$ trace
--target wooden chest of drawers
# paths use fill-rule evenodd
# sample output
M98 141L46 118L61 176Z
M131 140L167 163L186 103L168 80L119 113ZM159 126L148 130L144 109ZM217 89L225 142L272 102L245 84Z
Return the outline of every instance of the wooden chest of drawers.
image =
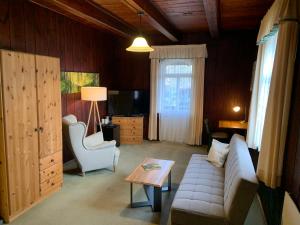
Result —
M123 144L141 144L143 141L143 117L123 117L116 116L112 117L112 123L120 125L120 143Z

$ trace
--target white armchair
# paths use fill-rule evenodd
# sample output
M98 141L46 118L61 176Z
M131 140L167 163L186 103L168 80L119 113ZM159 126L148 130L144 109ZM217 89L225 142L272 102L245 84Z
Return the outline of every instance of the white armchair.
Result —
M63 133L65 144L72 150L83 175L86 173L84 172L105 168L112 168L115 172L115 168L118 162L120 152L116 145L116 141L103 141L103 132L98 132L92 135L86 137L87 130L85 123L77 121L77 118L73 115L70 115L63 117Z

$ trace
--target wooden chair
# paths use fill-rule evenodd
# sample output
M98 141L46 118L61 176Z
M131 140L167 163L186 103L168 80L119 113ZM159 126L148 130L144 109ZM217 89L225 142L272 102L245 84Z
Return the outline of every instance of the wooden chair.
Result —
M227 143L229 139L229 134L225 132L211 132L209 124L209 120L206 118L205 120L204 118L204 123L206 132L208 137L208 152L210 148L212 143L212 140L215 139L222 142L226 142Z

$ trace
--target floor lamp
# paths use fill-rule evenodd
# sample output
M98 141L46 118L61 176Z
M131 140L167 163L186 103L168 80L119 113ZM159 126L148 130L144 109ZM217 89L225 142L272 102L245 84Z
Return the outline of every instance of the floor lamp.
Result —
M91 114L93 114L94 124L94 133L96 133L96 123L98 119L101 133L102 131L100 116L99 111L97 103L99 101L103 101L107 100L107 88L105 87L81 87L81 99L85 101L91 101L91 105L90 107L87 125L87 129L88 129L91 117Z

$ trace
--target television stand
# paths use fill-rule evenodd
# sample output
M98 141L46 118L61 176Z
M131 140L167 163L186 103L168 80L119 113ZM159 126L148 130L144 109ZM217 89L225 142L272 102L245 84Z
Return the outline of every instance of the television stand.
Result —
M112 119L112 123L120 125L120 143L123 144L141 144L143 141L143 116L134 116L136 117L130 116L113 116Z

